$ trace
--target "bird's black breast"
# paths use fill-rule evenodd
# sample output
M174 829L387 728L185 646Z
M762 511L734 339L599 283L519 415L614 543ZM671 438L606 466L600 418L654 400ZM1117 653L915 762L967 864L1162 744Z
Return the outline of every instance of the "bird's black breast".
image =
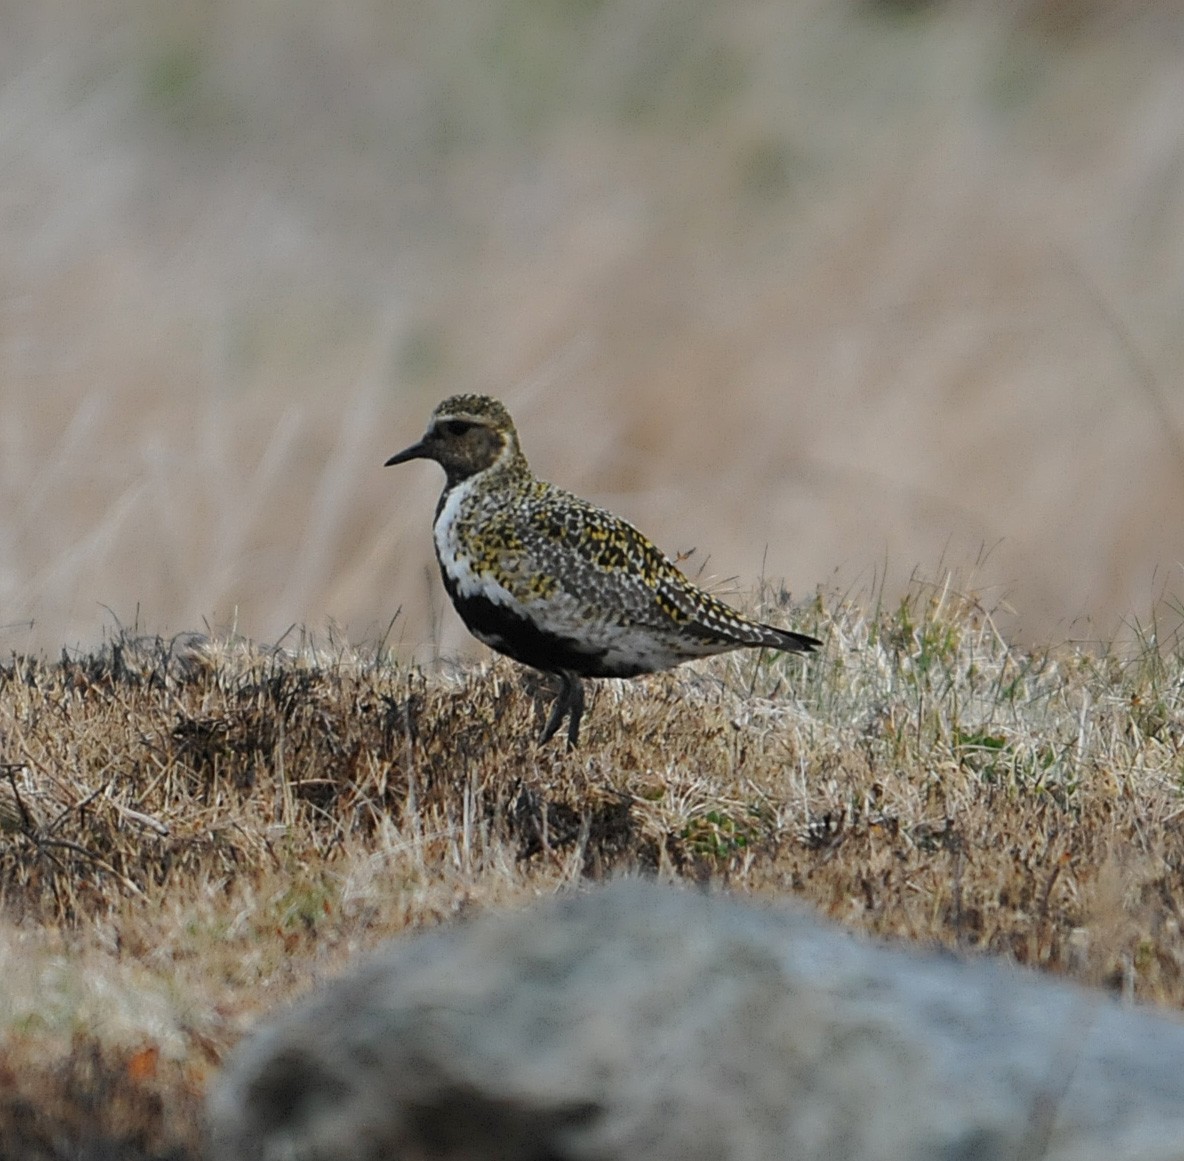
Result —
M458 613L471 633L484 643L521 663L546 672L568 671L585 677L630 677L653 671L648 665L623 662L606 663L606 650L588 647L572 637L552 631L540 624L481 595L461 595L445 572L444 582Z

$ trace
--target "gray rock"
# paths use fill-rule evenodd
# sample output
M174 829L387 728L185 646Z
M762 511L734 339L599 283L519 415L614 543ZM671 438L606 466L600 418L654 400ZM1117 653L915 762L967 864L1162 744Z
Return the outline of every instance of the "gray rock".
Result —
M273 1021L237 1050L210 1098L211 1157L287 1161L451 1158L469 1161L722 1161L937 1161L1163 1161L1184 1159L1184 1024L1002 963L901 950L850 935L799 910L774 910L673 888L630 882L390 943L353 971Z

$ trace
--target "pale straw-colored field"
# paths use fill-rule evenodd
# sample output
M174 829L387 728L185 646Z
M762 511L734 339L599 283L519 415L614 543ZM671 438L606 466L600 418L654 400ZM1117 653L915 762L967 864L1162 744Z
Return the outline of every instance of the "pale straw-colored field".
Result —
M725 592L780 578L801 598L820 585L859 592L951 566L1027 640L1110 639L1134 620L1172 630L1184 581L1184 410L1178 370L1184 350L1184 19L1174 4L874 4L673 2L271 6L241 0L179 5L116 0L101 4L4 4L0 91L0 653L93 644L119 621L166 633L209 625L273 641L295 623L360 641L388 640L421 658L472 648L437 585L428 531L440 478L428 465L381 470L382 459L419 435L431 405L452 391L489 391L508 401L538 472L620 510Z
M874 934L999 955L1149 1004L1184 1004L1184 949L1178 904L1184 693L1177 629L1184 590L1184 327L1184 13L1168 2L852 3L678 0L433 0L424 4L0 0L0 896L0 1154L197 1161L202 1093L223 1055L257 1018L389 935L624 873L649 873L809 905ZM429 544L439 471L380 464L419 435L435 401L456 391L491 391L508 401L536 470L625 514L736 603L825 639L811 659L742 653L644 680L597 684L578 752L534 744L545 701L512 662L411 667L441 654L479 656L443 598Z

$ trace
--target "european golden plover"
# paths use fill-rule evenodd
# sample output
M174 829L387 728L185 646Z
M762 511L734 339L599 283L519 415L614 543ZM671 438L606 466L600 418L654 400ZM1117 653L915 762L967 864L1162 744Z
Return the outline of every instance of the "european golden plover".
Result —
M822 643L816 638L752 621L692 583L666 556L628 522L534 476L522 452L513 420L501 402L485 396L457 395L436 406L423 439L387 460L387 467L416 459L433 459L445 470L446 480L434 519L434 543L445 587L468 630L487 645L528 666L557 676L562 685L539 742L546 743L567 717L569 746L576 746L585 699L581 678L628 677L664 670L686 661L743 647L768 647L787 652L810 652Z

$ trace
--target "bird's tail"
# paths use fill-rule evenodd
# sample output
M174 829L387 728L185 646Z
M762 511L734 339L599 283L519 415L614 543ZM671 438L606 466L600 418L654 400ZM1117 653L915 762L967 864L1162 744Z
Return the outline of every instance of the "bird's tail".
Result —
M770 647L787 652L800 652L807 653L812 652L822 645L822 641L811 636L762 624L760 627L767 636L762 643Z

